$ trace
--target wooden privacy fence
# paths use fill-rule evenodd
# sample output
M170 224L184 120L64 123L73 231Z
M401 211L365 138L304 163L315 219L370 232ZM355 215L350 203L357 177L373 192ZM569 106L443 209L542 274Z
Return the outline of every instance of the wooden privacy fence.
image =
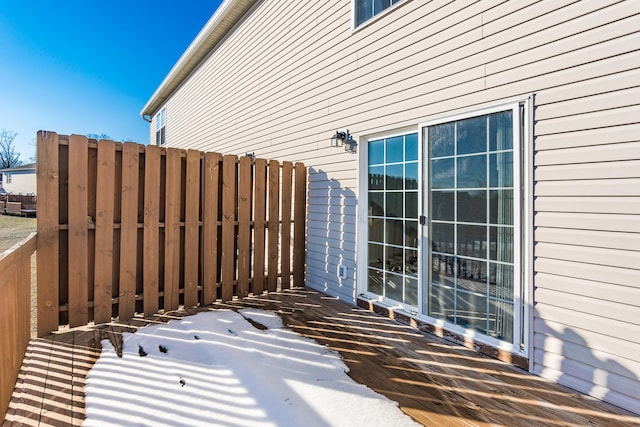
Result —
M147 316L158 312L210 303L290 287L304 285L306 185L305 165L225 155L102 140L98 142L79 135L64 136L40 131L37 138L38 212L38 336L46 335L65 323L71 327L111 321L115 317L125 321L140 312Z
M19 202L27 206L33 207L35 208L37 197L34 195L7 194L6 194L0 196L0 201L13 202Z
M0 213L4 214L5 213L21 215L24 214L35 214L36 210L36 196L6 194L8 195L0 195Z
M27 346L30 338L31 294L31 256L36 249L36 233L32 233L30 236L6 251L0 254L0 302L2 306L0 312L0 413L4 419L6 413Z

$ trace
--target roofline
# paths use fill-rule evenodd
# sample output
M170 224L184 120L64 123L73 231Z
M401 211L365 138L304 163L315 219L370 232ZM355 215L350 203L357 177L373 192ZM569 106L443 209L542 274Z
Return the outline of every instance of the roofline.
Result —
M10 168L0 169L0 172L7 172L12 171L10 172L19 171L25 171L36 170L36 163L29 163L31 164L26 164Z
M255 4L257 0L224 0L215 12L172 68L143 108L140 113L141 117L153 115L167 98L169 98L176 89L232 29L242 18L249 9Z

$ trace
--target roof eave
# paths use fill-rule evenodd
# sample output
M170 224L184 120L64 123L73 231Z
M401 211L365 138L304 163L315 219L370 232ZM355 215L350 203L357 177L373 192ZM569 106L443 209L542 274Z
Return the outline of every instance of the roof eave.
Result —
M180 85L202 61L234 27L251 7L255 4L257 0L224 0L213 15L198 34L167 75L149 100L140 112L141 117L152 116Z
M34 163L30 163L28 164L22 165L9 168L0 169L0 172L7 172L26 171L35 171L36 169L36 164Z

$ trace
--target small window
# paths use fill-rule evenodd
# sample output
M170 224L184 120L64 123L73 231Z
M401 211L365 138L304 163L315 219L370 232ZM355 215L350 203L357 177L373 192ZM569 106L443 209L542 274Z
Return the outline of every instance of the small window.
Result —
M403 0L354 0L355 10L354 16L355 22L354 27L357 27L395 4L399 3Z
M156 116L156 145L161 146L165 144L165 117L166 115L164 107Z
M11 184L12 182L12 175L9 173L5 173L5 183L7 184Z

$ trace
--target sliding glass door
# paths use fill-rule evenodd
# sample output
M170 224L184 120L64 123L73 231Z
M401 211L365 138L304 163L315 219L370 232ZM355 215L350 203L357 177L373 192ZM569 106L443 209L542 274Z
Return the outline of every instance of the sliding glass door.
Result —
M472 330L498 341L512 343L515 350L522 342L522 304L520 208L521 192L521 159L522 107L517 104L512 107L487 110L475 115L460 116L428 123L419 128L419 133L410 133L369 140L366 151L366 252L366 293L377 299L432 320L444 321L455 329Z

